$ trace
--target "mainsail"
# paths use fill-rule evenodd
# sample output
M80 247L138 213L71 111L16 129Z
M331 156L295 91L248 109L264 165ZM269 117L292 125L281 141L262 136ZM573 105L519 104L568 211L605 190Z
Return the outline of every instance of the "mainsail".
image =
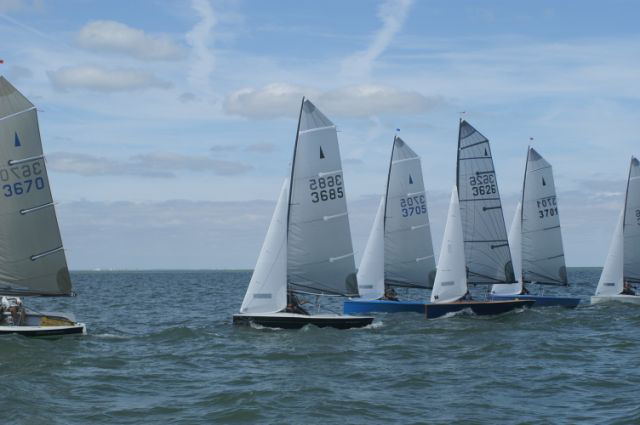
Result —
M241 307L240 312L249 314L260 313L273 313L283 310L287 303L286 283L287 271L287 223L289 180L285 179L272 219Z
M49 184L43 153L35 107L3 77L0 77L0 192L0 266L0 293L10 295L71 295L72 287Z
M555 188L553 174L551 165L533 149L529 147L523 188L522 227L522 271L525 282L534 282L540 284L563 285L568 284Z
M467 278L469 283L489 284L494 283L511 283L515 280L497 181L488 139L465 121L461 119L459 130L457 172L457 182L464 239L464 247L468 273Z
M395 137L391 157L387 186L384 231L384 247L385 255L384 262L386 283L402 286L430 288L433 284L436 269L426 201L426 194L423 179L420 157L399 137Z
M624 279L630 282L636 283L640 282L640 162L634 157L632 157L630 167L625 201L624 226Z
M291 289L314 294L330 294L352 296L357 294L356 271L347 209L342 167L335 125L308 100L303 100L300 116L292 167L288 222L288 281Z

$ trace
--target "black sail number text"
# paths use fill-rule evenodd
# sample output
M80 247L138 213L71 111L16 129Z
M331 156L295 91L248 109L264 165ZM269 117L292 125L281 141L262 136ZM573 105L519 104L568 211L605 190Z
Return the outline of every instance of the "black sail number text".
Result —
M341 175L337 174L338 175L331 175L326 177L322 177L309 179L309 188L312 202L315 203L327 201L342 198L344 197L343 180Z
M473 196L482 196L496 194L497 192L497 188L495 178L495 174L491 173L487 174L482 174L474 176L469 176L469 183L471 187L471 191Z

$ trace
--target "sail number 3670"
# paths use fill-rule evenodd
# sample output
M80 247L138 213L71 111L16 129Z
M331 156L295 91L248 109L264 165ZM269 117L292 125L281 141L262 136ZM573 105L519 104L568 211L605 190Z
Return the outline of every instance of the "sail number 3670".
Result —
M32 162L34 163L6 168L0 168L0 182L6 182L6 184L2 184L2 192L5 197L10 197L30 192L34 190L41 190L45 187L45 183L44 179L41 175L43 171L42 166L40 162ZM18 181L10 182L15 179Z
M329 176L309 179L309 186L312 202L315 203L331 200L342 198L344 197L344 193L342 177L341 175L337 175L333 176Z

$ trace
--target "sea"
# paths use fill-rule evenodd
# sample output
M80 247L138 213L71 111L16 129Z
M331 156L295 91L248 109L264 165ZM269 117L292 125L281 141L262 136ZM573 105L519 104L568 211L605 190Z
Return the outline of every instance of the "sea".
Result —
M28 298L27 305L36 310L70 311L87 326L87 335L48 340L13 336L0 337L0 419L7 424L474 424L640 424L640 306L616 304L590 306L589 297L594 291L601 269L575 268L569 270L570 288L546 288L544 292L580 296L583 303L576 309L551 308L522 310L484 318L465 313L427 321L419 314L380 314L369 328L348 330L307 327L296 331L233 326L231 315L238 311L252 271L101 271L72 273L76 298ZM330 299L320 304L321 309L341 311L340 300Z

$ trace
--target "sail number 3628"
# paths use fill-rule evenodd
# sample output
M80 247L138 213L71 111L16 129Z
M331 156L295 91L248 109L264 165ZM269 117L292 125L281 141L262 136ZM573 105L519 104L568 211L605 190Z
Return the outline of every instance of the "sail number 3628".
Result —
M497 188L495 182L495 174L480 174L482 175L472 176L469 177L469 183L471 186L473 196L481 196L493 194L497 193Z
M344 193L342 177L341 175L322 177L309 179L309 186L312 202L315 203L331 200L342 198L344 197Z
M427 212L425 198L424 194L417 196L413 196L405 198L400 198L400 205L403 217L406 217L414 215L426 214Z

